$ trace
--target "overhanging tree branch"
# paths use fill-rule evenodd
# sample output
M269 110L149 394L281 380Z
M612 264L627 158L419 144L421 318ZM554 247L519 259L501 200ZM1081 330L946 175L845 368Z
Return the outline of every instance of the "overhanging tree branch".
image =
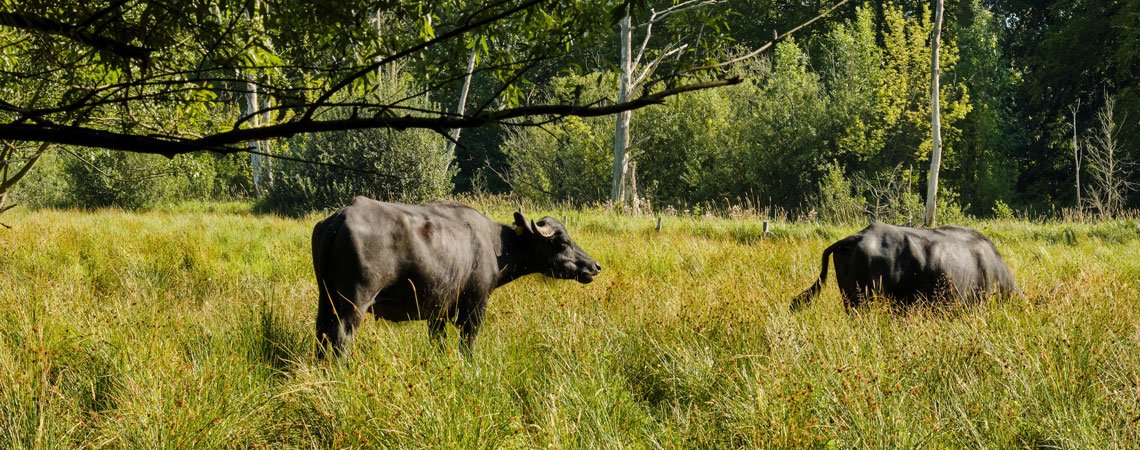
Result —
M431 47L435 45L478 28L504 19L542 3L548 0L529 0L513 7L487 17L476 20L471 16L462 21L462 25L454 29L422 43L401 50L361 69L332 86L311 105L304 115L304 120L311 120L313 115L319 107L339 91L352 84L356 80L390 63Z
M125 59L138 61L144 67L149 66L150 55L155 50L118 41L114 39L84 30L82 26L78 26L57 21L36 15L9 11L0 11L0 26L3 26L61 36L90 47L109 52Z
M261 127L230 130L194 139L177 138L166 136L138 135L67 125L14 123L0 125L0 140L54 143L169 156L200 151L222 153L240 153L248 150L236 144L250 141L289 137L304 133L340 131L375 128L405 129L414 128L432 129L471 128L522 117L543 116L567 116L590 117L605 116L662 103L668 98L682 93L737 84L743 81L737 77L685 85L645 95L627 102L601 106L587 106L556 104L532 105L493 111L486 111L467 116L382 115L332 120L298 120Z
M811 19L781 34L776 34L772 40L749 53L739 57L709 65L693 68L686 72L696 72L709 70L728 66L757 56L766 51L777 43L785 39L800 30L829 15L841 6L845 5L850 0L842 0L830 8Z

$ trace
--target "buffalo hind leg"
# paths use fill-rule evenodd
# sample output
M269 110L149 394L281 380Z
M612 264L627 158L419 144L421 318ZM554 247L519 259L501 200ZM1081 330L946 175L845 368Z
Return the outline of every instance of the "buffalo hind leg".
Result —
M848 314L852 314L870 294L867 290L842 286L841 285L840 292L845 310Z

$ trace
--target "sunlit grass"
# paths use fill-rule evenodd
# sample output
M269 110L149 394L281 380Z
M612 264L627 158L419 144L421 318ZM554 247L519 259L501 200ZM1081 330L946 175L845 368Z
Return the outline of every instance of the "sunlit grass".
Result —
M1001 222L970 223L991 237L1015 273L1027 297L947 310L919 309L896 314L878 304L848 316L831 282L812 306L794 315L787 303L818 275L819 254L828 242L860 228L774 223L772 235L762 235L759 221L665 217L663 232L653 232L654 219L569 210L524 208L526 214L565 216L574 239L606 268L592 285L528 277L496 291L473 358L458 355L455 330L443 354L429 344L425 323L366 322L348 360L336 365L312 361L315 291L308 240L316 216L298 220L253 215L239 205L198 205L146 213L49 211L7 213L0 240L0 448L236 448L449 447L453 448L842 447L993 447L1134 448L1140 433L1140 222L1124 221L1100 224ZM494 217L506 222L512 205L484 204Z

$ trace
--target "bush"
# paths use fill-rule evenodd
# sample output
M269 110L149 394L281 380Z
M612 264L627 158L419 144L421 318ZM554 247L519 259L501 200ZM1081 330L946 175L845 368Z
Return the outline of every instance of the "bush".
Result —
M1007 204L1001 200L996 200L992 209L993 217L1000 220L1009 220L1015 218L1015 213L1011 207Z
M826 88L816 73L812 73L807 54L790 39L777 45L771 58L756 60L742 76L757 81L732 87L732 94L726 94L733 102L732 115L736 117L734 127L739 128L740 139L733 147L738 176L733 195L749 192L768 199L776 206L793 209L811 201L811 192L818 188L827 162L834 159L834 151L828 143L828 124L832 119L828 112Z
M664 105L635 112L633 125L634 141L639 142L634 152L641 155L637 157L638 179L643 195L656 205L682 207L688 204L714 202L739 195L737 166L731 154L736 132L731 115L731 98L718 90L691 93L671 99Z
M407 203L420 203L447 195L451 189L451 179L455 173L451 154L447 152L445 139L426 130L412 130L398 131L376 129L325 133L296 137L289 142L288 154L306 160L334 164L333 166L277 160L274 167L274 181L256 209L290 215L301 215L313 211L333 209L344 205L359 194L380 200Z
M922 197L915 191L915 187L918 183L918 178L909 168L905 169L900 163L893 170L881 171L863 182L864 189L868 200L867 210L870 220L897 225L912 225L922 223L925 208Z
M106 150L78 150L65 150L62 163L63 189L62 206L73 206L83 208L95 208L113 206L129 209L139 209L151 206L159 199L178 200L191 197L198 198L208 198L213 186L214 168L206 155L179 155L172 159L156 155L140 154Z
M954 190L948 187L939 187L938 200L936 207L936 221L938 225L959 224L968 219L965 210L969 209L969 204L963 206L960 201L960 195Z
M37 208L42 207L62 206L66 204L67 196L66 188L67 184L67 179L63 169L63 156L57 151L48 151L39 159L28 174L16 184L12 192L11 200L16 204Z
M286 154L304 160L332 164L324 165L286 161L275 161L273 169L274 181L256 209L290 215L301 215L312 211L333 209L344 205L358 194L385 201L419 203L448 195L452 187L452 177L456 174L452 154L446 151L446 139L430 130L416 129L397 131L386 129L368 129L297 136L288 142ZM429 107L421 101L410 106ZM391 89L403 89L399 84Z
M702 91L669 99L665 104L634 111L631 121L631 147L640 195L655 205L685 207L692 204L721 200L737 195L739 171L730 154L734 132L731 120L731 98L717 91ZM509 179L513 193L535 201L565 201L580 204L609 201L612 173L615 122L613 117L595 118L569 117L541 129L530 127L512 131L502 146L510 164ZM612 75L593 74L555 78L546 89L546 96L555 99L571 98L584 103L613 95L617 82Z
M581 204L601 202L609 199L610 183L612 176L612 149L614 134L614 117L586 118L569 117L542 128L528 127L510 132L502 147L509 163L508 180L513 192L525 198L539 202L566 201ZM578 97L583 101L603 96L606 89L616 86L616 79L602 74L555 78L547 88L547 96L557 100ZM636 112L631 123L636 124L638 117Z
M857 223L863 221L862 217L866 207L866 201L863 197L856 195L850 182L845 178L842 167L837 163L832 163L824 167L824 175L817 186L819 190L814 202L814 206L821 221L834 224L843 223Z

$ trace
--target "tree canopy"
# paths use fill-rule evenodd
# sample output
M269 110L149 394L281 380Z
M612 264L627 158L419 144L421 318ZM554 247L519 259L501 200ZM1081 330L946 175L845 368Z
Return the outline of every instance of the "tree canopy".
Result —
M175 0L116 0L69 2L31 0L4 4L0 17L0 140L45 142L167 155L197 151L234 152L246 150L236 145L245 141L294 136L301 133L373 128L444 130L493 124L533 124L553 116L599 116L659 103L678 93L737 83L713 70L690 72L716 54L716 44L693 50L703 52L704 58L678 58L668 72L626 102L581 102L571 98L552 103L526 103L523 86L540 71L597 70L559 60L571 49L605 39L615 5L605 1L492 0L480 1L384 1L366 0L316 3L285 0L263 0L206 2ZM444 107L424 109L409 102L458 82L465 75L464 56L477 41L482 62L477 70L495 78L493 91L461 117ZM391 76L415 77L421 90L401 97L373 96ZM271 99L255 112L243 114L235 107L248 82ZM270 113L269 123L250 127L254 115Z

